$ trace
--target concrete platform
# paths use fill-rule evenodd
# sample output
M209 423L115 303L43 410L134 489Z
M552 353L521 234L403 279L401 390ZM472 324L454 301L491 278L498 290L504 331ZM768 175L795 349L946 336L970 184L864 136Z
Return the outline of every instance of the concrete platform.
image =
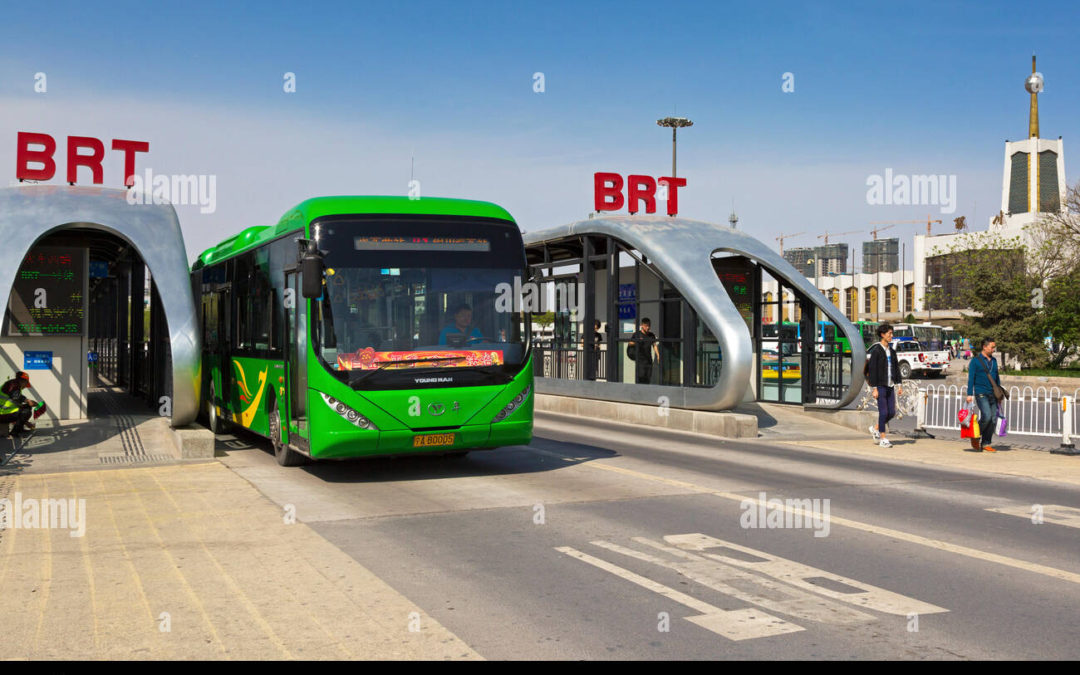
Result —
M32 436L20 438L0 437L0 450L5 458L12 457L0 469L0 475L56 472L118 466L173 463L190 459L213 458L213 435L207 430L197 426L173 431L168 418L156 415L154 410L117 388L99 387L88 391L88 419L63 421L55 423L41 422Z
M756 438L758 434L758 420L754 415L730 411L716 412L688 410L652 405L645 405L545 394L535 394L535 410L658 427L689 431L727 438Z
M477 659L478 655L437 621L294 516L296 510L274 504L247 481L217 461L202 461L183 466L121 467L117 469L0 477L0 500L70 506L72 518L53 525L46 519L0 531L0 618L3 628L0 659L184 659Z

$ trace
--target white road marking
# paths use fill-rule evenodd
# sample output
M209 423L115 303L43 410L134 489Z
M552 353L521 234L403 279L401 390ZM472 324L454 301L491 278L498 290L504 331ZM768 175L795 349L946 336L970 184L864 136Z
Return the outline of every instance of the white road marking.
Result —
M714 606L627 570L569 547L557 547L556 550L620 577L701 613L697 616L685 617L689 621L733 641L738 641L802 631L803 628L755 608L725 610Z
M1040 505L1042 509L1041 517L1044 523L1051 523L1080 529L1080 509L1061 505ZM1032 518L1034 505L1020 505L1015 506L996 508L988 508L987 511L995 512L1020 517L1030 521Z
M723 547L746 553L762 560L753 562L715 553L704 553L706 557L745 569L761 573L795 587L834 599L877 611L897 615L945 613L949 610L858 581L760 551L699 533L665 536L664 540L680 549L700 552ZM843 592L807 581L814 578L825 579L854 588L856 592Z
M874 621L875 617L849 607L755 574L744 571L739 568L641 538L634 538L635 542L645 544L683 558L683 562L674 562L652 555L603 541L592 541L593 545L674 570L689 579L727 595L772 611L815 622L839 625L850 625ZM761 592L751 592L748 588L755 588Z

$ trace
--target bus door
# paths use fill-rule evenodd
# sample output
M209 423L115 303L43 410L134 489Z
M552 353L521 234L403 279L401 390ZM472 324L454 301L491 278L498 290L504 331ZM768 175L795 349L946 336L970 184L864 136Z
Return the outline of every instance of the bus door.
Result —
M232 380L233 366L231 360L231 347L234 338L232 317L231 286L227 284L214 291L213 295L212 306L214 310L215 331L217 336L216 347L213 351L212 359L216 363L220 381L220 389L216 389L216 402L220 407L222 416L227 420L232 420Z
M306 372L306 314L303 310L307 301L302 297L301 276L296 270L285 271L285 287L288 300L285 304L285 337L288 387L287 424L289 442L298 445L303 443L307 436L307 428L305 392L307 383Z

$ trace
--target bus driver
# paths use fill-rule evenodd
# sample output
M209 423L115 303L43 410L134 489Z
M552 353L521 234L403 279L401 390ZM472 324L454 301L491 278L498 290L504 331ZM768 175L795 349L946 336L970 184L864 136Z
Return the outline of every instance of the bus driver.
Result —
M472 325L472 308L466 304L461 304L455 310L453 316L453 323L443 328L439 335L439 345L445 345L462 346L470 340L482 340L483 336L478 327Z

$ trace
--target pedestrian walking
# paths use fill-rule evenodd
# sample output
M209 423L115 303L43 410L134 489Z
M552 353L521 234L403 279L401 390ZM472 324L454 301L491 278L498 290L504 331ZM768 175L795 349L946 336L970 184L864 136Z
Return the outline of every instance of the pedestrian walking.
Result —
M993 355L996 347L995 341L990 338L984 338L981 343L980 353L972 359L968 368L967 403L975 402L978 408L981 438L970 438L971 451L977 452L981 451L996 452L989 444L995 432L1001 399L1007 396L1001 386L996 360Z
M651 384L651 378L653 359L659 360L658 338L651 330L651 321L647 318L642 318L639 330L634 332L628 345L635 348L635 380L637 384Z
M878 405L879 416L877 425L869 429L874 440L883 448L889 448L893 446L887 438L887 423L896 416L896 395L902 395L901 378L898 359L890 343L893 336L893 327L888 323L883 323L876 328L879 341L871 346L865 370L866 380Z

